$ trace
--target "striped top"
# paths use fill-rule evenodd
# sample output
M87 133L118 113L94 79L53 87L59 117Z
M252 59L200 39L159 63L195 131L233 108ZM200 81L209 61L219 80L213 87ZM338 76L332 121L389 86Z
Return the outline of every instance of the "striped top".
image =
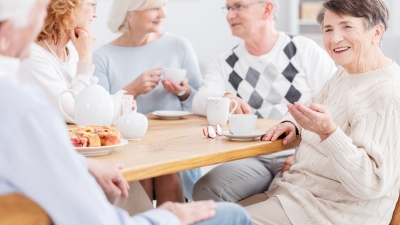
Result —
M400 150L400 66L395 63L391 66L360 74L348 74L342 67L335 74L317 94L308 101L326 106L338 128L332 135L322 142L317 134L311 132L301 128L289 114L285 120L293 121L301 132L302 142L296 155L298 163L292 166L289 172L284 173L284 181L277 181L278 188L266 194L278 197L293 224L367 224L376 225L389 223L399 196Z

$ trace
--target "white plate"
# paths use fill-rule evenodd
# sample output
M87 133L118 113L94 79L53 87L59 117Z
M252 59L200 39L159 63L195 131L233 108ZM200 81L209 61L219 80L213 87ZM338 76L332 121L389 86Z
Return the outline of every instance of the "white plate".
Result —
M184 111L154 111L156 112L152 112L151 114L162 119L179 119L187 115L190 115L191 113Z
M256 138L260 137L265 134L265 131L254 131L253 133L249 134L245 134L237 135L233 134L228 131L222 131L221 135L228 137L232 140L239 141L251 141L255 139Z
M108 154L114 149L122 146L128 144L128 140L122 139L121 138L121 143L117 145L108 146L90 147L75 147L77 151L81 154L85 156L96 156Z

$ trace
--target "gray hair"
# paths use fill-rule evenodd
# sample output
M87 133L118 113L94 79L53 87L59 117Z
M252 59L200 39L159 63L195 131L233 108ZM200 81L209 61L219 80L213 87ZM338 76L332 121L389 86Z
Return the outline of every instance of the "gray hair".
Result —
M323 7L320 11L317 17L317 21L322 28L324 25L324 17L326 12L330 11L338 15L347 15L355 17L364 19L365 27L366 30L370 30L375 26L379 24L383 25L386 31L388 28L389 15L389 11L385 3L381 0L325 0L323 3Z
M278 15L279 7L277 0L267 0L266 3L270 2L273 3L274 7L272 14L273 17L272 18L273 20L277 20Z
M167 0L115 0L112 6L108 22L108 26L110 30L116 33L122 32L122 33L127 31L129 25L126 21L126 17L128 12L146 10L155 7L159 7L163 5Z
M29 18L29 14L30 10L33 5L37 0L0 0L0 22L2 22L10 20L13 22L13 26L17 28L21 28L27 26L28 24Z

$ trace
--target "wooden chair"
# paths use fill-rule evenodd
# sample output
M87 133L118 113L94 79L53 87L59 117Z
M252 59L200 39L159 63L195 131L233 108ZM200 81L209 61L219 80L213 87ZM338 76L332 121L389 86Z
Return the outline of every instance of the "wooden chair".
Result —
M24 196L17 194L12 194L4 196L0 196L0 225L51 225L51 219L43 209L35 203L29 199Z
M391 219L390 225L400 225L400 198L397 203L394 211L392 217L392 221Z
M51 219L42 208L35 203L29 199L21 195L17 194L10 194L12 195L0 196L0 225L51 225ZM398 201L391 220L390 225L400 225L400 201Z

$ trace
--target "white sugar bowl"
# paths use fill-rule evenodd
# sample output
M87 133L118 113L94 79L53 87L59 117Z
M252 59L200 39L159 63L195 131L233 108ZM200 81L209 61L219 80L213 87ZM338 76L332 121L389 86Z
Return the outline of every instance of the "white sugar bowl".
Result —
M121 134L125 139L130 140L139 140L143 137L147 130L148 126L148 122L147 117L140 113L129 113L123 115L118 118L118 128Z

